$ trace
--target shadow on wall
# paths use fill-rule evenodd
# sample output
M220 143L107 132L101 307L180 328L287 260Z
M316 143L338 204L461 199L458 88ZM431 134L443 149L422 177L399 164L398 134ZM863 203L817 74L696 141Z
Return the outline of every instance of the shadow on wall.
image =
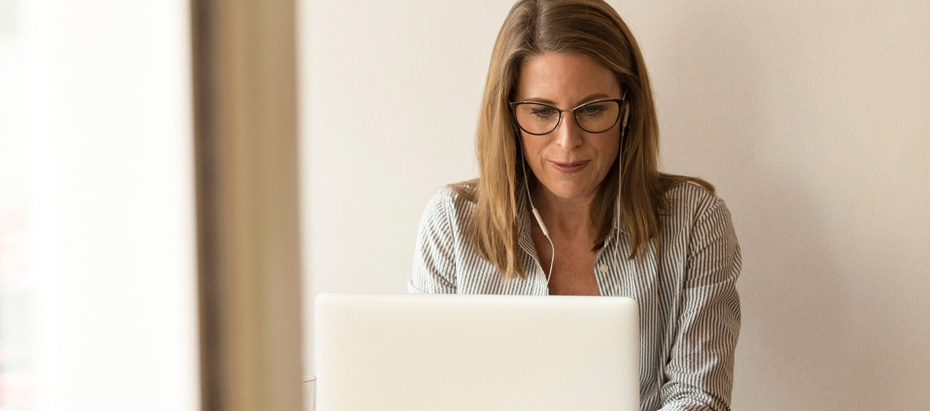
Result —
M739 284L743 310L743 326L737 354L734 410L838 409L853 410L905 408L914 401L904 374L888 361L888 355L906 363L909 354L906 327L894 327L900 306L888 305L864 288L849 283L869 274L863 269L850 274L842 246L831 226L836 203L803 173L804 163L818 160L800 154L806 146L825 137L795 126L795 121L835 117L835 108L805 101L818 75L780 70L786 67L805 67L804 60L773 63L778 55L795 57L799 55L770 49L773 44L790 50L799 39L774 16L758 15L746 5L698 3L673 12L676 20L667 23L672 36L661 43L673 48L657 51L672 68L662 84L669 101L658 101L666 115L662 117L664 153L674 152L675 163L704 174L725 191L721 193L731 210L743 253L743 270ZM830 133L831 124L820 124L815 128Z

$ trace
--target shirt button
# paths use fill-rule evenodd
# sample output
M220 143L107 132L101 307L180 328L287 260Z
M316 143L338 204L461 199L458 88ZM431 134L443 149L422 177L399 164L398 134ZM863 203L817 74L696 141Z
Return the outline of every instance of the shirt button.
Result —
M606 264L601 264L598 268L601 273L605 273L608 272L609 268L610 267Z

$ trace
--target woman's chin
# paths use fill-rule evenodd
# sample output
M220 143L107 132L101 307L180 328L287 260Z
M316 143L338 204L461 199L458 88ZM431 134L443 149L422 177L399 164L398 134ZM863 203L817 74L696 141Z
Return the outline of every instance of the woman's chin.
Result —
M592 187L588 186L583 186L572 184L561 184L553 187L545 186L551 195L560 200L573 201L589 199L596 193L596 186Z

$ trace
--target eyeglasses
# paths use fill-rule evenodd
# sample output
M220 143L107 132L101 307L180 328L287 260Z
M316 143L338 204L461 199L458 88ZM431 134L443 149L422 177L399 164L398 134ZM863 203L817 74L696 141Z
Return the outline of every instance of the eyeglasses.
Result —
M583 130L589 133L602 133L608 131L616 125L620 117L623 99L603 99L582 104L570 110L562 110L549 104L527 101L511 102L510 106L515 120L520 129L532 135L545 135L555 130L561 122L563 112L571 112L576 123Z

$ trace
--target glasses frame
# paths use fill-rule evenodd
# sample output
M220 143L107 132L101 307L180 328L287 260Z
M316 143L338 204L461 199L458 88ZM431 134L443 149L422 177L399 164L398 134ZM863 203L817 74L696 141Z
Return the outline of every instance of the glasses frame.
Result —
M611 99L601 99L583 103L571 109L561 109L551 104L533 101L524 101L510 102L511 115L514 122L519 129L529 134L538 136L550 134L557 129L561 122L563 112L571 112L572 116L579 128L586 132L594 134L604 133L612 129L619 121L623 110L624 98L615 98ZM557 121L552 129L544 133L534 133L527 130L519 123L516 114L516 107L523 104L532 104L545 106L558 111L559 116ZM602 131L596 132L590 131L584 128L577 119L576 111L588 105L605 102L610 101L617 102L619 106L616 118L610 127Z

